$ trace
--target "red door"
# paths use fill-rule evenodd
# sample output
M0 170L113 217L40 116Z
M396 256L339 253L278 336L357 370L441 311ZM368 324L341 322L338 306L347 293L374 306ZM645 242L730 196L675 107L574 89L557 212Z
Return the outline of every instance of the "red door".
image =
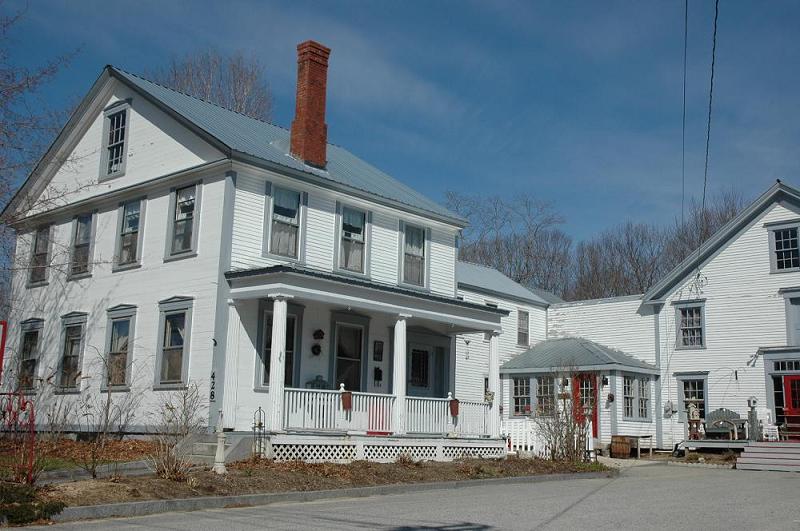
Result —
M800 375L788 375L784 377L784 416L796 416L800 417Z
M580 421L586 421L586 412L588 411L591 416L592 426L592 436L597 438L598 432L598 409L597 405L598 391L596 383L597 380L595 374L579 374L573 376L572 380L573 384L573 404L575 417Z

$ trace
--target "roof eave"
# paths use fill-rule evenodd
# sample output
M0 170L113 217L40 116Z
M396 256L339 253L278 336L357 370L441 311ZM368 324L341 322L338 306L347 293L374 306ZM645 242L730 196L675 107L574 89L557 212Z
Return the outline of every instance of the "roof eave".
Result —
M548 308L551 304L543 300L539 301L500 292L482 287L459 281L457 284L459 289L463 289L465 290L515 301L518 302L544 308Z
M560 368L550 367L533 367L527 368L523 367L515 368L500 368L500 374L507 374L511 375L520 374L535 374L558 373L568 372L570 373L615 370L632 373L656 375L660 375L660 370L657 368L648 368L628 365L617 363L612 364L607 364L589 365L570 367L568 371Z

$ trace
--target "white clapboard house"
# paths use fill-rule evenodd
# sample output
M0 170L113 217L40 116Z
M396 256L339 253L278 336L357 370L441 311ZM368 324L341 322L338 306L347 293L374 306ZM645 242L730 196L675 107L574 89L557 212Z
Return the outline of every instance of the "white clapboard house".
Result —
M800 436L800 247L797 240L800 227L800 191L779 181L643 295L555 304L547 308L547 339L502 366L501 372L510 385L510 413L512 422L550 407L554 388L561 389L560 373L569 372L575 375L567 382L577 400L591 408L594 435L602 444L609 444L613 435L652 436L654 447L671 448L685 439L687 400L696 402L704 419L716 410L727 409L747 420L749 398L755 398L759 420L766 426L789 426L789 436Z
M467 453L483 456L503 456L504 443L500 436L501 397L499 365L544 336L544 311L549 302L492 270L457 262L457 237L467 221L327 140L325 105L329 49L312 41L299 44L296 113L290 130L235 113L107 65L60 135L5 210L18 232L17 261L25 265L13 276L13 307L3 383L7 390L19 386L33 398L79 403L82 395L110 390L116 402L136 402L124 428L135 433L151 431L164 394L199 385L208 411L208 426L249 434L260 408L273 453L279 458L392 459L402 452L418 458L447 458ZM450 396L459 399L458 413L452 414ZM516 334L519 321L530 330Z

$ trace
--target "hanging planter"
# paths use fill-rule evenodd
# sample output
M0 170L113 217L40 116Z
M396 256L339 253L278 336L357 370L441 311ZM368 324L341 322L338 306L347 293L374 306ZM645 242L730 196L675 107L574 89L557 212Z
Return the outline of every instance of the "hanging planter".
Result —
M452 398L449 402L449 407L450 415L453 417L458 417L459 413L459 400L454 398Z
M344 411L348 411L352 410L352 391L343 391L341 394L341 398L342 408Z

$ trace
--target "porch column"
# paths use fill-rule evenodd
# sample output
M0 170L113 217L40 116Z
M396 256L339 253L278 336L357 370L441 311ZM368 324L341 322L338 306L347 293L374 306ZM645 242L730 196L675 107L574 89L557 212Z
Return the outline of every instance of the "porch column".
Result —
M499 438L500 434L500 412L501 402L500 377L499 370L500 366L499 359L499 332L491 332L490 340L489 359L489 373L488 377L489 391L494 394L491 409L490 436L494 438Z
M400 314L394 326L393 353L393 392L395 399L392 422L392 426L394 434L404 434L406 431L406 384L407 380L406 371L406 319L411 316Z
M282 295L276 295L271 297L273 301L272 326L269 384L270 411L268 428L272 431L279 431L283 429L284 392L285 360L287 313L287 302L288 296Z
M239 372L239 341L241 321L239 313L233 301L228 301L228 328L227 332L224 359L223 411L224 411L223 420L225 428L235 428L237 403Z

